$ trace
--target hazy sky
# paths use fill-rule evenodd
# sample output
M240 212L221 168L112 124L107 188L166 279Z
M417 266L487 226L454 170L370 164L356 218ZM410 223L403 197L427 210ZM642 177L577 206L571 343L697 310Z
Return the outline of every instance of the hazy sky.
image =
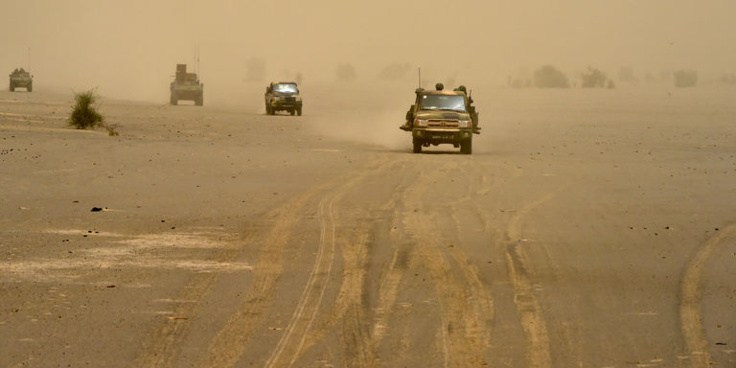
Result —
M592 64L614 75L621 66L632 65L637 72L692 68L709 73L724 73L736 71L736 0L518 0L383 0L361 1L339 0L116 0L0 0L0 45L0 66L9 72L16 66L27 65L29 47L37 89L45 85L56 88L96 86L116 96L155 98L165 96L176 62L193 63L195 47L200 47L202 79L210 86L244 83L246 60L258 57L266 62L268 79L291 79L298 71L308 80L334 80L336 64L349 63L356 67L359 81L374 81L377 73L389 63L406 63L441 77L456 76L465 80L503 81L517 70L550 63L571 72Z

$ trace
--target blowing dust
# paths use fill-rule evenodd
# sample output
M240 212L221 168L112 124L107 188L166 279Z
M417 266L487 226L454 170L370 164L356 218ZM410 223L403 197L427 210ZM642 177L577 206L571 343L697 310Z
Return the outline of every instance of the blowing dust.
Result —
M735 70L736 54L731 37L736 31L732 16L736 11L736 3L729 1L690 2L686 0L633 2L572 0L568 1L484 2L472 0L449 2L436 0L351 2L328 0L271 2L263 0L242 2L189 0L133 1L121 2L32 0L0 3L0 14L13 14L0 23L0 34L5 35L0 62L0 70L11 71L21 65L35 74L35 90L64 92L96 87L106 97L165 103L176 63L187 63L204 81L208 104L243 104L252 95L258 96L268 81L298 79L306 83L328 83L369 84L387 79L413 86L417 67L427 71L428 80L464 81L469 84L505 85L520 70L531 70L550 63L571 75L591 65L613 76L625 66L638 80L684 68L697 70L702 77L714 79Z

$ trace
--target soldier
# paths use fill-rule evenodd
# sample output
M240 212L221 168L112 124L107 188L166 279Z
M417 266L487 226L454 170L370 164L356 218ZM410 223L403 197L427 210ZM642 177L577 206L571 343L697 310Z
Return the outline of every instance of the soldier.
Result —
M472 96L468 94L467 89L463 84L454 89L454 91L461 92L467 96L468 100L469 113L473 122L473 132L480 135L480 129L478 126L478 114L476 111L474 106L472 106L473 102Z
M411 131L413 127L414 114L414 110L415 106L419 103L419 97L420 93L424 91L424 89L420 87L415 90L416 98L415 104L411 105L405 116L406 122L398 128L407 131ZM438 85L442 85L439 82Z
M443 83L436 83L435 87L437 91L441 91L444 90L444 86Z

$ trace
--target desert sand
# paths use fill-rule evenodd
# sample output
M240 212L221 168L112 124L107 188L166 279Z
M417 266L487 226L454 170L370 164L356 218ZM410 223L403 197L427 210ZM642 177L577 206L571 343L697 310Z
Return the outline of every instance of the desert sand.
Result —
M243 100L197 107L102 99L101 111L121 134L112 138L102 129L84 131L67 127L72 94L0 92L0 367L687 367L736 367L736 90L711 87L676 89L663 86L604 90L519 90L478 86L474 92L483 128L469 157L446 145L412 155L410 135L397 129L413 97L412 87L304 86L305 116L266 116L261 105L262 86L243 85Z

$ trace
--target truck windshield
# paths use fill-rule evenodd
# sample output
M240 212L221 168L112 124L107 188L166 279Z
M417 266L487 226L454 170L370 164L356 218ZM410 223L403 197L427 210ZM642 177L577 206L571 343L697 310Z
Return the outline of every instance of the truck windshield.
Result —
M294 84L274 84L273 86L273 90L274 92L287 93L297 93L297 86Z
M462 112L466 112L465 100L463 96L453 95L423 95L421 101L421 109L426 110L448 110Z

